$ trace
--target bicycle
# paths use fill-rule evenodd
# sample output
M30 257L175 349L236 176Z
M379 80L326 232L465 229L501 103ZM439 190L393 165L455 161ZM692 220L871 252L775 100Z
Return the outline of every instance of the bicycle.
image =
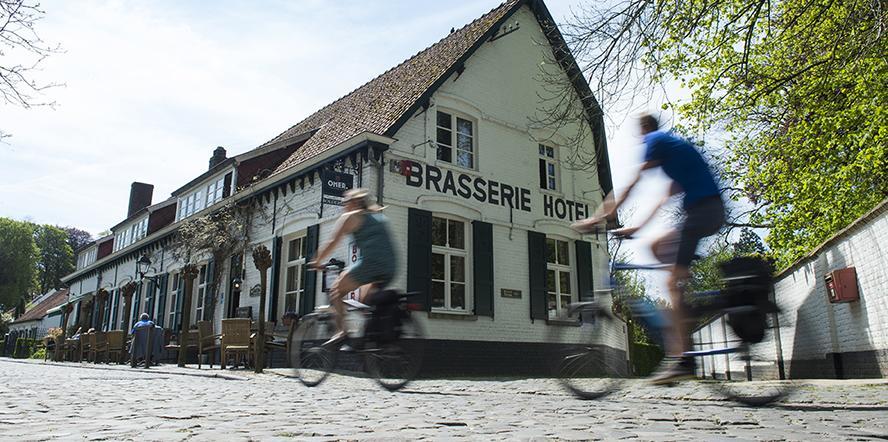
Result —
M420 293L404 293L394 290L379 289L365 296L369 305L350 299L343 299L347 306L347 312L353 314L345 321L349 324L347 337L343 342L332 343L328 342L335 332L335 312L328 306L320 306L313 312L303 317L293 335L290 347L289 361L297 376L304 385L314 387L323 382L336 367L341 352L362 357L365 371L372 376L379 385L389 391L399 390L413 380L418 373L422 363L424 335L421 325L411 316L412 311L422 310L419 305L408 302ZM324 267L325 286L330 287L344 267L344 263L331 259Z
M604 323L616 320L612 305L601 299L610 296L620 297L622 288L616 281L617 272L635 270L666 270L670 265L639 265L612 262L610 264L610 289L595 290L596 300L572 303L551 321L562 326L550 325L547 340L554 347L553 368L555 376L567 390L582 399L597 399L617 391L630 373L628 361L612 348L615 341L623 336L607 336L604 332L616 327L605 327ZM757 258L739 257L722 264L720 270L724 289L689 294L685 296L688 322L697 323L704 319L725 315L727 323L737 338L732 345L719 348L685 352L684 356L698 357L717 355L734 355L749 365L759 361L756 344L767 346L766 336L770 330L768 316L779 312L779 307L769 298L773 284L769 263ZM790 384L756 385L740 382L721 381L708 383L727 398L746 405L759 406L771 403L785 396L791 389ZM670 324L663 310L643 300L631 299L626 302L634 320L639 321L656 341ZM631 237L616 235L617 249L623 240Z

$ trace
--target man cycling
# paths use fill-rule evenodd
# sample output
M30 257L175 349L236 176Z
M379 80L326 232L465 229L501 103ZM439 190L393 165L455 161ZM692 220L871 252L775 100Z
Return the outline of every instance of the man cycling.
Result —
M683 353L690 350L690 338L687 328L685 309L682 297L682 287L690 276L689 267L694 257L697 246L702 239L716 233L725 222L725 211L718 186L712 172L703 157L691 143L672 134L660 131L657 119L650 115L642 115L639 122L645 146L644 162L622 196L615 201L612 194L605 198L604 203L593 216L574 225L580 232L594 229L597 224L613 216L630 194L640 179L643 171L659 167L672 181L668 195L659 201L650 216L637 226L619 229L614 233L625 236L632 235L651 220L659 209L673 195L684 192L682 205L685 217L681 225L656 240L652 245L652 252L661 262L671 264L668 286L672 305L671 316L672 329L666 335L666 352L669 357L651 380L654 384L666 384L682 379L694 377L694 358L682 357Z
M397 263L387 219L381 212L382 208L372 203L367 190L358 188L346 192L344 200L345 210L339 219L332 237L319 251L314 261L308 265L318 270L324 270L324 261L346 235L351 235L361 253L357 261L351 264L348 269L340 274L329 294L331 303L336 313L335 320L337 332L326 344L330 345L343 341L347 335L344 327L345 309L342 296L351 291L361 287L359 301L364 302L373 288L382 288L389 284L394 276Z

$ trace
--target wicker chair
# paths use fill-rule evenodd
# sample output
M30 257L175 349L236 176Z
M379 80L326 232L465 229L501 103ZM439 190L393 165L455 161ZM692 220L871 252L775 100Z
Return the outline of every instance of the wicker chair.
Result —
M95 342L95 333L85 333L80 335L80 349L78 362L83 362L85 353L88 359L91 354L93 346Z
M113 360L118 364L122 363L126 354L127 354L125 342L125 331L121 330L115 330L107 332L107 351L109 360Z
M213 368L213 361L215 354L220 350L220 345L216 340L221 337L221 334L213 334L213 323L210 321L200 321L197 323L198 329L198 338L197 342L198 352L198 368L201 368L201 356L205 354L212 353L208 358L210 367Z
M199 335L197 330L189 330L186 335L187 336L184 340L185 342L185 349L186 353L189 348L198 348L198 341ZM181 333L177 335L171 335L171 339L175 336L175 343L172 342L164 346L164 349L168 351L181 351L182 344Z
M244 359L244 365L246 365L246 361L250 359L252 355L251 334L250 326L251 320L247 318L222 319L221 350L221 366L223 370L226 365L228 354L243 355Z
M93 334L93 338L91 352L91 358L93 363L98 363L100 354L104 354L107 359L108 355L108 348L107 333L105 332L98 331Z

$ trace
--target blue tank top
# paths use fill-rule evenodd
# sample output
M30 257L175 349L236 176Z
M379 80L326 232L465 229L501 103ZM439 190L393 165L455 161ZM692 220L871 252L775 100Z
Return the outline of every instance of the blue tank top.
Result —
M391 235L388 229L388 220L382 213L364 212L361 226L356 231L352 232L352 236L361 253L361 260L366 262L389 261L394 262L395 256Z

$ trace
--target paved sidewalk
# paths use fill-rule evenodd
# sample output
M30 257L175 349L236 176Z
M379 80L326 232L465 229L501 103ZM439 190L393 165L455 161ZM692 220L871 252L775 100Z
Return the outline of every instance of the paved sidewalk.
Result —
M747 408L723 400L700 382L689 382L674 388L656 388L634 380L622 391L599 401L580 401L565 393L555 382L544 379L502 380L425 380L414 383L404 392L391 394L378 388L371 380L335 375L324 384L312 389L274 373L258 375L250 371L185 368L164 365L147 370L87 364L47 364L0 359L0 440L189 440L396 440L465 438L471 440L605 440L628 439L657 440L882 440L888 438L888 381L806 381L783 403L767 408Z

